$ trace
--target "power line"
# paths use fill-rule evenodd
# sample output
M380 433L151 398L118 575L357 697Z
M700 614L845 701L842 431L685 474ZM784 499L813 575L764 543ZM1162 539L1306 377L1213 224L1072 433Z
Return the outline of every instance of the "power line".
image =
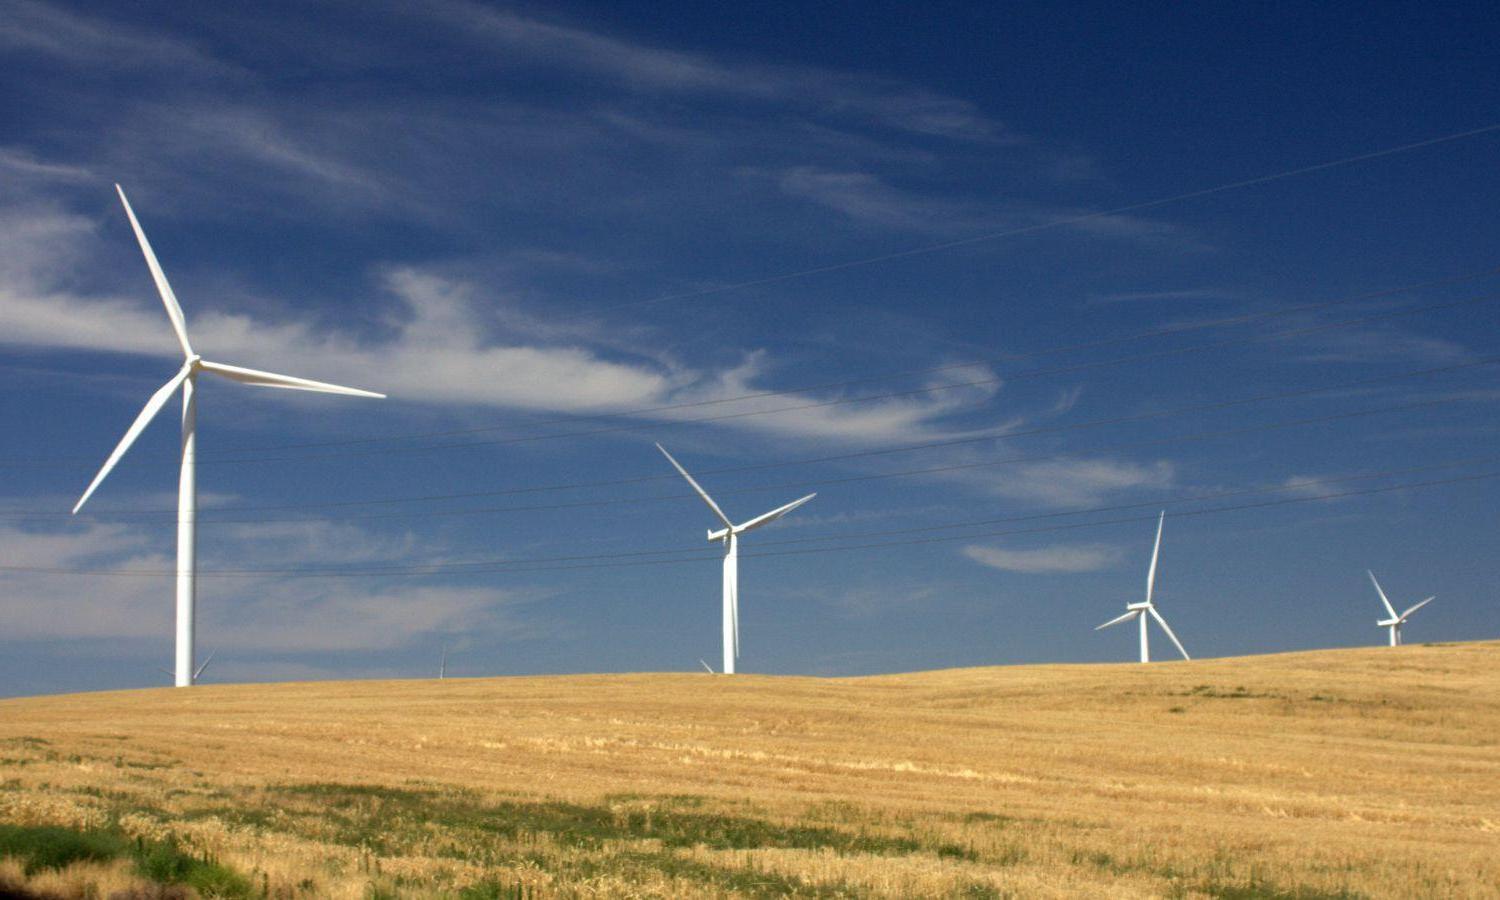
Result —
M1500 461L1500 457L1490 455L1431 464L1327 478L1304 478L1274 486L1182 495L1126 504L1116 504L1064 511L1001 517L925 526L774 540L759 539L754 543L757 548L818 543L931 532L1015 522L1043 520L1144 508L1154 508L1179 504L1301 490L1316 486L1393 477ZM675 547L669 549L628 551L619 553L578 555L510 560L497 558L441 564L443 570L458 570L468 567L493 565L643 557L687 553L714 555L720 551ZM361 571L404 570L413 567L409 564L404 566L362 567ZM247 572L264 572L268 570L227 570Z
M1459 402L1460 397L1448 397L1265 424L1102 446L1094 451L1133 449L1194 441L1201 441L1339 421L1373 415L1431 408ZM1010 457L951 465L854 476L816 481L798 481L754 487L717 491L720 497L783 489L825 488L830 486L853 483L1069 458L1077 454L1070 451ZM339 521L401 520L444 517L563 510L694 499L695 494L672 494L633 498L618 498L532 506L483 507L452 510L437 510L350 516ZM307 517L287 518L216 518L212 521L223 524L234 523L262 524L318 521ZM70 518L65 514L56 514L54 518Z
M862 532L851 535L824 535L774 540L758 539L754 546L761 547L816 543L867 537L879 537L967 528L1010 522L1042 520L1071 516L1133 509L1169 507L1177 504L1310 489L1317 486L1377 479L1500 461L1500 456L1481 456L1439 463L1327 478L1298 478L1279 485L1263 488L1251 488L1186 495L1076 510L974 520L936 525Z
M1395 381L1487 366L1500 362L1500 355L1467 363L1411 371L1329 385L1132 415L1046 426L1020 431L1005 432L778 462L701 470L706 475L775 469L1014 438L1169 418L1257 403L1351 390ZM285 504L230 508L243 513L297 509L342 508L383 504L471 498L631 485L663 480L673 481L676 476L670 473L613 480L415 497L305 504ZM787 487L817 487L862 480L895 477L1063 457L1072 454L1060 453L883 473L836 480L802 481L722 491L725 496ZM652 497L580 501L568 503L449 511L436 511L350 516L345 519L396 519L487 512L556 510L686 498L691 494L675 494ZM1454 401L1442 399L1364 410L1239 429L1205 433L1210 438L1432 406ZM162 508L151 510L96 511L92 517L138 516L143 517L176 516L177 510ZM1123 449L1199 439L1203 436L1187 436L1114 445L1096 449ZM67 513L31 513L7 510L0 518L73 518ZM306 521L301 519L236 519L205 510L198 515L220 522L245 521Z
M711 549L702 551L680 550L545 558L479 565L462 563L462 572L454 572L455 566L443 564L358 569L198 570L200 576L234 578L319 578L417 576L452 574L496 574L695 563L718 558L719 554ZM1048 533L1154 520L1156 516L1146 515L1036 527L839 546L745 553L741 556L764 557L810 555L905 546L915 546L1023 534ZM1500 469L1476 474L1365 489L1174 512L1177 519L1366 496L1472 482L1500 477ZM175 571L161 570L97 569L27 566L0 566L0 571L24 574L160 577L175 576ZM611 560L580 565L532 566L533 562ZM692 554L660 559L617 561L620 557L641 555ZM1298 489L1308 482L1266 489L1261 492L1279 492ZM1377 473L1350 478L1374 478L1388 473ZM1440 468L1463 463L1447 463L1425 468ZM1350 479L1328 479L1332 482Z

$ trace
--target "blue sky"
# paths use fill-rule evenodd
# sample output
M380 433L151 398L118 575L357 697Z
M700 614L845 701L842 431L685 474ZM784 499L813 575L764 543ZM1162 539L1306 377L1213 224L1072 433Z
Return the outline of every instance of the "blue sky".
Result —
M718 554L701 539L712 519L651 446L663 442L739 520L817 489L814 503L744 541L741 671L840 675L949 666L1132 658L1132 632L1091 630L1141 595L1157 509L1168 509L1158 602L1190 651L1206 656L1379 643L1371 567L1400 605L1438 594L1406 630L1411 642L1500 637L1496 600L1496 368L1500 154L1495 16L1487 5L1156 6L1007 4L784 6L584 4L65 4L11 0L0 28L0 694L161 685L171 652L175 413L163 413L78 518L66 513L146 399L180 365L175 341L111 186L123 183L184 307L195 346L208 358L388 392L385 402L204 384L201 404L199 654L216 653L206 681L432 675L445 644L458 675L690 669L719 655Z

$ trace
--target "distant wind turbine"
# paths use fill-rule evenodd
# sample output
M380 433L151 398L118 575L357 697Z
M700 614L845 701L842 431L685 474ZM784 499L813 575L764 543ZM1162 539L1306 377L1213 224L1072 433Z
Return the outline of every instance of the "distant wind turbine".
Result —
M195 559L196 551L195 528L196 489L195 464L196 378L205 372L247 385L378 398L385 395L327 383L207 361L194 352L187 335L184 314L151 247L120 185L115 185L185 358L182 368L151 397L73 509L75 515L180 386L183 400L176 579L176 631L175 686L190 686L203 669L194 667Z
M193 672L193 681L196 682L208 667L217 651L212 651L209 655ZM175 675L174 671L165 667L157 666L157 670L171 677Z
M1401 628L1412 614L1417 610L1434 600L1436 595L1430 596L1414 605L1398 615L1381 587L1372 571L1366 571L1379 597L1389 614L1390 618L1377 621L1377 626L1389 628L1389 645L1394 647L1401 644Z
M1191 659L1167 623L1153 604L1154 584L1156 576L1165 512L1163 511L1159 519L1158 529L1147 579L1145 602L1127 604L1127 613L1096 627L1096 631L1133 619L1139 620L1140 663L1150 662L1147 615L1156 620L1179 651L1184 659Z
M814 498L816 494L811 494L737 525L732 522L709 495L659 442L656 446L710 508L725 527L707 532L708 542L721 541L725 549L722 580L723 590L722 622L723 638L723 675L735 674L735 661L739 654L738 579L737 574L738 536L774 521Z
M441 680L446 678L447 661L449 652L448 646L444 646L441 657L440 668L438 677Z

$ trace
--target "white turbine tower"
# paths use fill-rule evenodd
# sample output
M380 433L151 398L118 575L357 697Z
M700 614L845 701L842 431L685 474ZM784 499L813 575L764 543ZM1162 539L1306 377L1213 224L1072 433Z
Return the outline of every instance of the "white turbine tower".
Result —
M145 235L120 186L115 185L185 357L181 369L151 397L73 509L76 514L142 432L180 386L183 398L181 461L177 526L175 686L190 686L203 669L194 667L195 557L195 517L196 495L195 460L196 386L197 375L205 372L248 385L379 398L382 394L305 379L207 361L194 352L187 335L183 312Z
M1390 618L1377 621L1377 626L1389 628L1389 645L1394 647L1401 643L1401 627L1414 612L1434 600L1436 596L1430 596L1414 605L1398 615L1381 587L1372 572L1367 570L1370 579L1376 591L1389 614Z
M1159 519L1158 529L1147 579L1146 596L1144 602L1127 604L1127 613L1096 627L1096 631L1132 619L1139 619L1140 663L1150 662L1149 651L1147 614L1156 620L1179 651L1184 659L1191 659L1167 623L1153 604L1154 585L1159 555L1165 512L1163 511Z
M727 675L735 673L735 661L739 654L739 632L737 574L738 536L774 521L814 498L816 494L811 494L737 525L730 520L715 502L682 466L658 442L657 447L704 501L723 524L724 528L707 531L708 542L720 541L724 544L722 625L723 635L723 673Z

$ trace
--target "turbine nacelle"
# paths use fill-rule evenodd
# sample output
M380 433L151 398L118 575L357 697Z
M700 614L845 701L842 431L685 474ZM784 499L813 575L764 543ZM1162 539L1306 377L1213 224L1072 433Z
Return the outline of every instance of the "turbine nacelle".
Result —
M1143 611L1153 608L1152 602L1148 600L1149 601L1144 601L1127 604L1127 611Z
M1391 629L1391 646L1399 645L1399 630L1408 620L1413 613L1434 600L1436 596L1430 596L1417 603L1398 614L1371 570L1366 572L1382 604L1389 615L1388 619L1377 620L1377 627L1383 627Z

